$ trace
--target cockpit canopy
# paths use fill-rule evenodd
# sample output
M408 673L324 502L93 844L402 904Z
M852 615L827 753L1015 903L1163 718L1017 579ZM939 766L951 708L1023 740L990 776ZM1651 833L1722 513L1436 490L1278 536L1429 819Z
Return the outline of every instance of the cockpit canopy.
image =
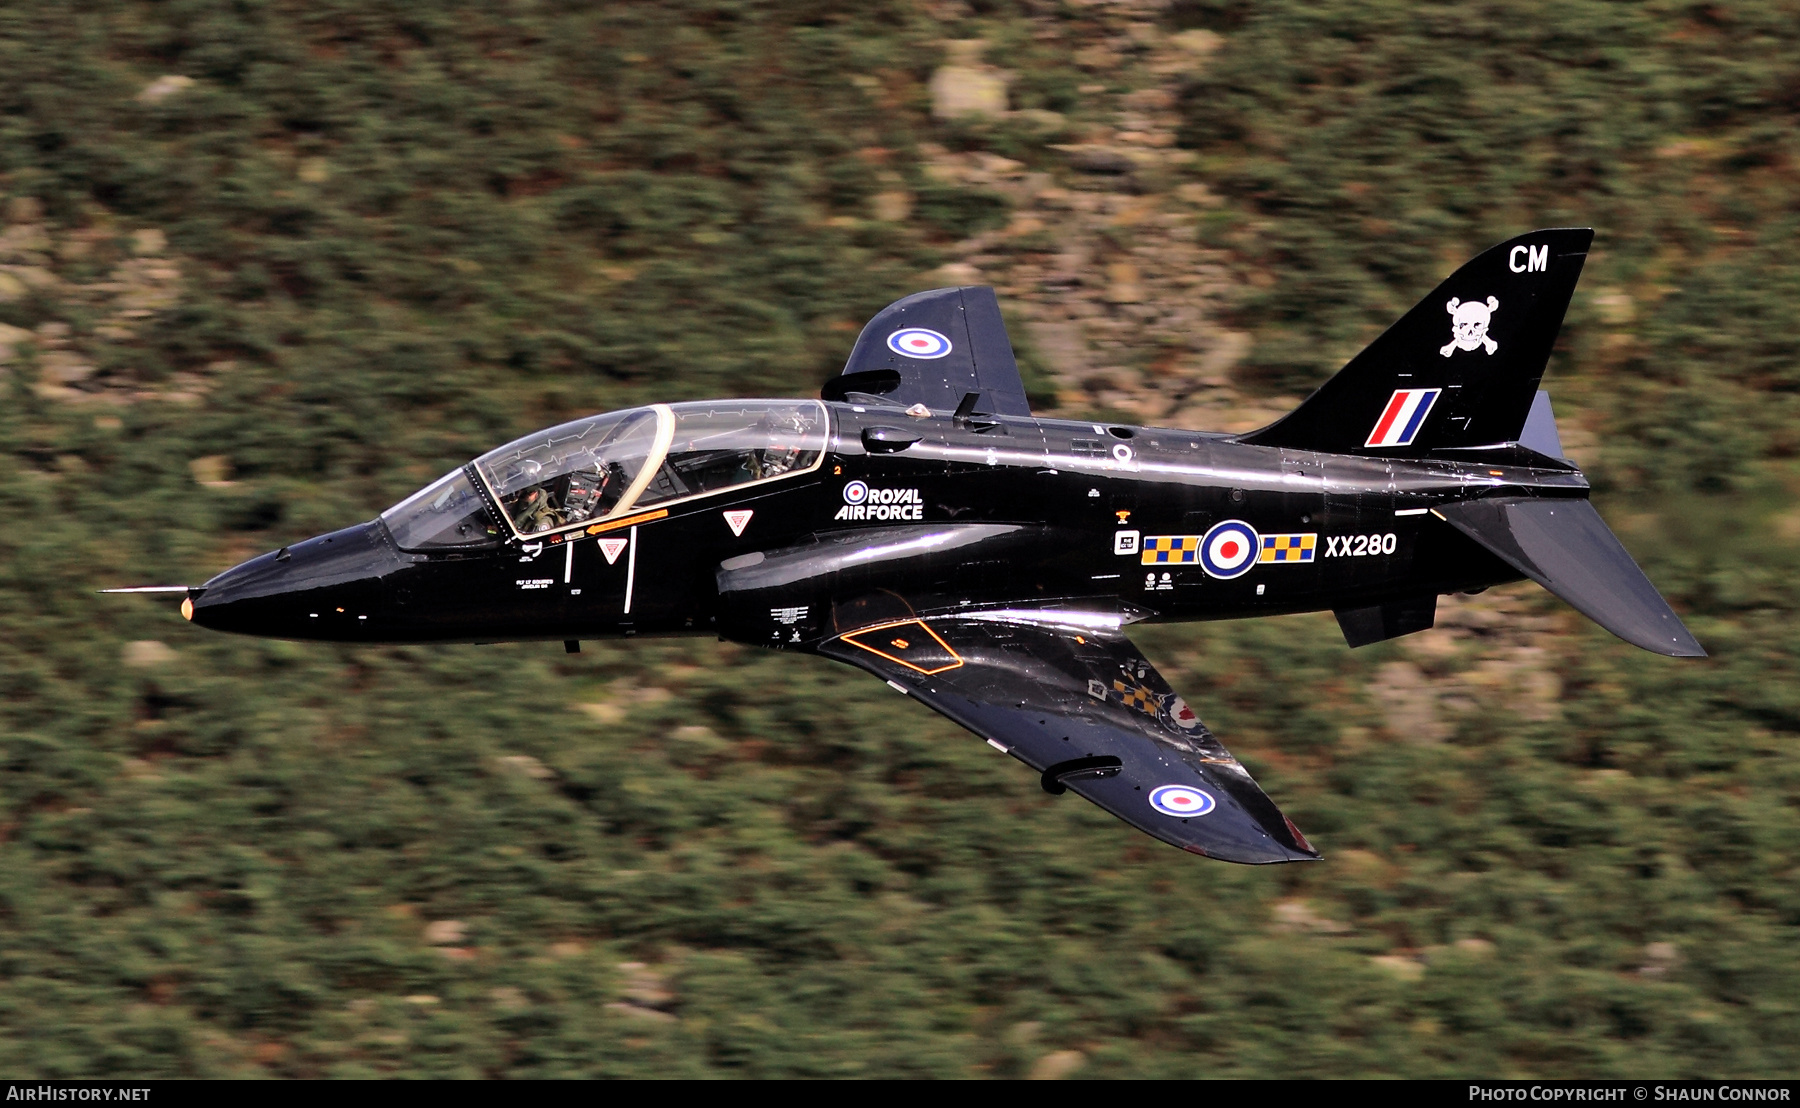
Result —
M484 455L392 508L382 516L401 549L423 550L477 547L497 541L501 531L490 519L470 477L480 478L518 536L546 534L661 505L812 470L821 463L828 432L824 405L810 400L731 400L648 406L586 418L537 432Z

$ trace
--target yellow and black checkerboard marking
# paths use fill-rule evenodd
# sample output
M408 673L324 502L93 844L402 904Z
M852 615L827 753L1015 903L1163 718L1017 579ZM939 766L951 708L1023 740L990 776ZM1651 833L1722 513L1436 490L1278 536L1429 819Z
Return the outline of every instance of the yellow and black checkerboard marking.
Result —
M1317 533L1312 533L1264 535L1258 561L1265 563L1293 563L1314 561L1317 547Z
M1141 686L1127 683L1116 678L1113 683L1114 690L1120 697L1125 706L1152 715L1156 715L1156 704L1154 695Z
M1147 536L1142 540L1141 565L1172 564L1197 564L1200 544L1203 536L1193 535L1175 535L1171 536Z

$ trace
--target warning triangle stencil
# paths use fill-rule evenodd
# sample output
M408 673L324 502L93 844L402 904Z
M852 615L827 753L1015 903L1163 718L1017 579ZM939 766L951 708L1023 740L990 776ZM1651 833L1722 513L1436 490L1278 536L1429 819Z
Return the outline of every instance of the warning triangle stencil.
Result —
M608 565L615 564L619 556L629 544L629 540L625 538L602 538L597 541Z
M734 536L741 536L754 514L753 510L742 509L740 510L729 510L722 513Z

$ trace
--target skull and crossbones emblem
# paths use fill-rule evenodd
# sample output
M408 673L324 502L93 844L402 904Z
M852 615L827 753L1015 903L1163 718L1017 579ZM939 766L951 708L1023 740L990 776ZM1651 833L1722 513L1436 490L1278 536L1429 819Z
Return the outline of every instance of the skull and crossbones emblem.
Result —
M1446 303L1446 310L1452 317L1452 341L1440 348L1440 354L1447 358L1457 349L1471 351L1483 346L1488 355L1494 354L1499 344L1486 336L1492 315L1499 305L1498 299L1490 295L1484 303L1453 298Z

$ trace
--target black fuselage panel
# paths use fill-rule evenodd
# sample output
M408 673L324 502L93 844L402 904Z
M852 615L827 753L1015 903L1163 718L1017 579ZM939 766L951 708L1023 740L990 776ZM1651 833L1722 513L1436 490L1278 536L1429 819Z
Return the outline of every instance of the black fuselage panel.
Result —
M649 633L716 633L744 642L805 648L863 615L1066 602L1129 611L1135 619L1200 620L1365 607L1393 599L1472 590L1519 578L1519 573L1431 513L1432 506L1479 496L1586 497L1586 480L1571 470L1460 460L1398 460L1251 446L1214 433L1017 417L913 417L893 408L833 403L828 453L817 469L537 539L510 532L490 548L436 553L402 551L380 520L321 537L236 566L195 591L194 621L218 629L285 638L367 642L473 642L588 639Z

